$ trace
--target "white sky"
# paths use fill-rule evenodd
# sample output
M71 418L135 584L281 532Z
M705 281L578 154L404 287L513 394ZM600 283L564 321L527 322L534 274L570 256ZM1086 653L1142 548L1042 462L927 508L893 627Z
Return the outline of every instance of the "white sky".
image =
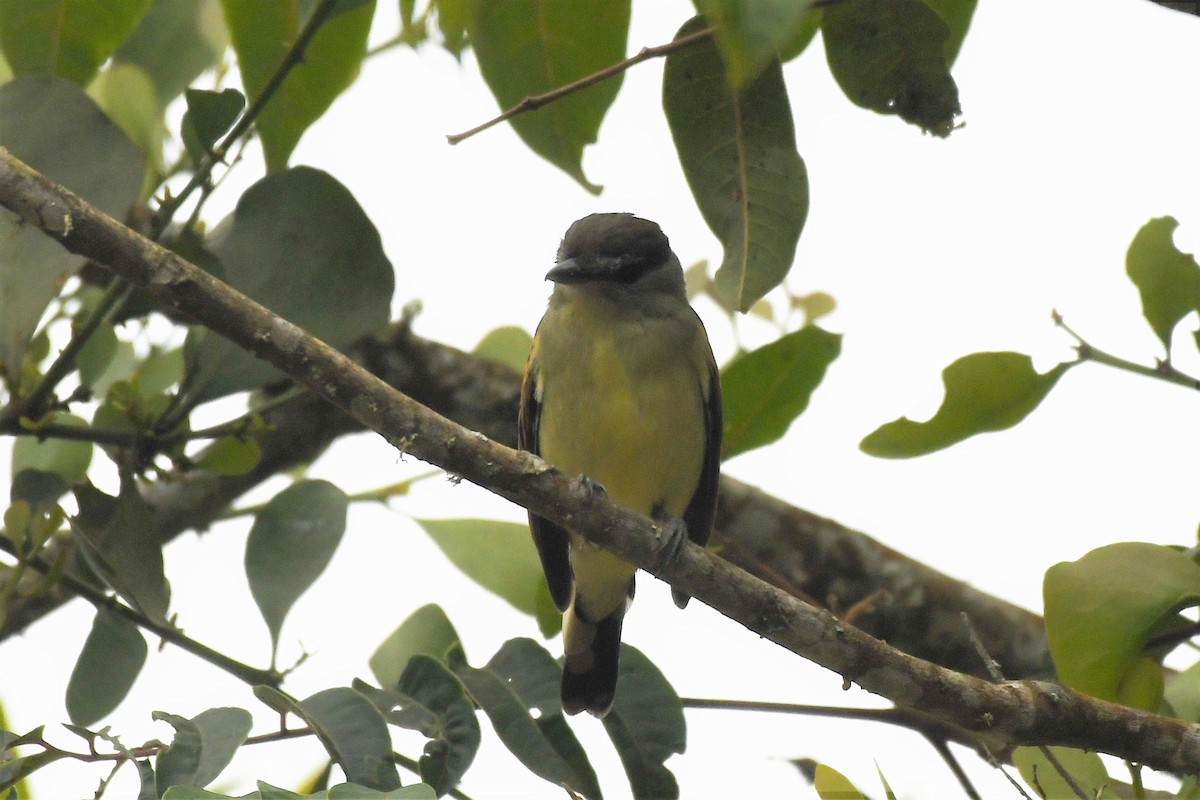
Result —
M819 40L785 70L813 202L789 285L795 292L830 291L840 308L821 324L845 334L842 355L785 441L728 463L726 472L872 536L980 588L1038 611L1043 570L1102 544L1129 539L1192 544L1200 514L1195 496L1196 398L1185 390L1088 365L1069 373L1034 416L1013 431L981 437L924 459L893 462L868 458L856 449L864 434L900 415L926 419L941 401L940 370L960 355L983 350L1027 351L1041 368L1070 357L1070 340L1049 322L1053 307L1096 346L1148 364L1161 353L1123 269L1128 242L1148 218L1170 214L1182 221L1176 243L1187 253L1200 249L1200 116L1193 98L1200 69L1200 20L1135 0L983 0L955 69L967 126L944 141L850 105L830 77ZM370 61L356 86L306 135L292 161L324 168L350 187L380 230L397 272L396 308L416 298L425 305L415 329L422 335L468 349L496 325L536 325L550 287L541 280L568 223L595 210L631 211L660 222L684 264L722 256L689 196L660 110L661 60L631 71L584 167L607 190L597 199L529 152L506 126L450 148L442 137L490 118L497 110L468 54L463 67L432 47L419 54L399 49ZM520 520L522 511L475 488L432 481L391 509L356 507L331 571L301 600L283 630L282 660L315 653L285 687L298 696L367 676L366 657L403 618L427 601L443 605L478 664L510 636L537 636L535 624L460 578L408 517L473 515ZM688 712L689 751L670 762L686 797L815 796L782 759L807 756L827 762L878 797L877 761L900 798L958 796L955 782L933 751L913 736L863 724L718 712ZM779 650L697 603L679 613L656 581L643 577L623 638L652 657L683 695L837 704L877 702L860 690L840 691L841 679ZM165 553L177 611L188 635L241 659L265 665L270 643L240 576L245 521L184 537ZM78 601L0 650L1 695L17 730L66 718L62 694L93 611ZM152 655L131 696L107 722L130 744L171 732L149 716L156 709L191 716L215 704L259 708L245 686L169 648ZM398 458L377 436L364 434L345 442L310 471L356 492L419 473L425 465ZM484 721L484 748L461 788L475 798L562 798L562 792L532 776L503 750ZM304 742L245 751L216 786L253 777L290 787L321 763L319 744ZM629 51L668 41L692 8L683 0L635 3ZM626 797L622 774L598 722L575 721L609 798ZM91 796L101 772L57 764L33 784L41 797ZM252 156L212 202L210 222L224 215L259 166ZM709 303L699 304L721 361L734 350L729 326ZM963 754L985 797L1012 791L997 774ZM1200 375L1200 360L1181 335L1175 363ZM773 332L753 320L741 326L745 341L763 344ZM393 4L381 3L376 39L392 30ZM129 769L110 797L133 796L134 774ZM403 753L419 755L419 738L398 740ZM272 714L261 714L255 732L269 730Z

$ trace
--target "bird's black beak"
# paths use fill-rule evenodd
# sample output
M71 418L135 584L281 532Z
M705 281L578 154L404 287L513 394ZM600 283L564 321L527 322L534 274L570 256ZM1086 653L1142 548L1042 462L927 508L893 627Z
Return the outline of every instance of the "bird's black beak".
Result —
M559 283L569 284L582 282L590 277L576 259L570 258L559 262L546 274L545 279Z

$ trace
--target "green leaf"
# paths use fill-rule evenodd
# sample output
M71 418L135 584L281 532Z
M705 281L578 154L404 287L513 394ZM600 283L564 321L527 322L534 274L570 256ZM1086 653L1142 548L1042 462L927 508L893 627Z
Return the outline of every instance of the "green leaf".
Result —
M1094 549L1077 561L1059 563L1047 570L1043 585L1044 609L1049 646L1059 679L1067 686L1105 700L1119 701L1122 682L1143 656L1143 652L1153 627L1185 606L1200 603L1200 566L1178 550L1149 543L1125 542Z
M697 0L696 5L716 29L716 37L727 67L730 86L736 91L758 75L766 67L778 59L780 52L794 47L798 38L810 38L816 32L810 21L814 15L810 0Z
M959 359L943 370L944 400L935 415L927 422L916 422L903 417L881 426L862 440L859 447L867 454L883 458L907 458L930 453L950 446L979 433L1004 430L1017 424L1036 408L1073 363L1061 363L1043 375L1036 372L1028 355L1010 352L974 353Z
M218 63L228 44L228 34L225 29L219 0L154 0L138 27L116 52L116 61L138 65L154 81L159 109L164 108L203 72Z
M227 88L220 92L191 89L186 90L185 97L188 108L182 120L182 134L184 142L194 162L199 163L201 159L211 151L219 139L231 129L245 108L246 99L237 89Z
M440 796L457 785L473 761L481 741L481 732L474 705L461 682L441 661L426 655L416 655L407 665L395 691L373 690L390 699L386 707L379 707L390 724L419 731L429 739L418 763L422 780L435 788ZM360 692L364 687L355 686Z
M261 455L261 447L256 439L230 435L220 438L202 452L195 464L199 467L219 475L232 476L243 475L251 471L258 465Z
M399 788L400 782L396 767L392 760L392 747L384 717L366 697L350 688L338 687L322 691L296 704L296 710L313 729L333 760L339 764L349 780L367 787L387 791Z
M508 0L504 2L475 2L469 30L481 72L502 110L513 107L527 97L542 94L598 72L624 58L630 15L630 0ZM583 149L596 141L602 119L619 91L623 76L619 75L568 95L531 112L515 116L508 121L530 149L574 178L588 191L597 195L602 188L588 180L581 167Z
M84 555L97 574L123 598L153 621L165 625L170 592L163 570L162 551L153 514L131 479L123 480L119 496L114 498L103 493L89 483L77 485L74 490L80 513L71 519L71 525L83 546ZM74 720L78 724L88 724Z
M1077 800L1078 795L1073 787L1064 779L1059 771L1043 753L1040 748L1021 746L1013 751L1012 760L1024 781L1044 800ZM1077 787L1083 790L1087 797L1102 800L1116 796L1107 787L1110 779L1100 757L1094 753L1065 747L1049 746L1049 750Z
M23 470L31 469L54 473L62 477L68 485L83 481L91 462L93 447L92 442L50 438L39 441L36 437L25 436L16 438L12 450L11 474L15 475ZM55 424L87 428L87 422L74 414L58 413L52 418Z
M112 364L116 356L119 341L113 326L108 324L102 324L92 334L75 358L81 385L97 393L96 384Z
M686 725L680 700L673 688L656 666L641 651L622 643L617 694L612 709L603 719L605 729L617 750L628 777L635 798L677 798L679 794L677 782L665 763L673 755L684 752L686 745Z
M437 25L442 34L444 47L456 58L460 58L462 53L467 47L467 31L470 19L472 7L471 0L437 0Z
M351 783L332 786L328 791L328 800L435 800L439 796L431 787L425 784L415 784L385 792L375 790Z
M599 796L600 790L597 778L583 747L565 720L560 699L561 668L556 660L542 645L529 638L517 638L506 641L488 663L488 668L506 681L525 708L537 710L536 723L543 737L580 778L584 785L583 794Z
M0 45L14 74L58 75L81 85L88 83L99 68L136 27L149 8L151 0L0 0Z
M549 592L541 565L526 524L473 519L425 520L417 519L418 523L456 567L481 586L505 600L516 609L537 618L541 630L553 633L561 623L561 616L553 608L553 602L547 603Z
M12 154L43 174L64 185L107 214L120 220L139 195L145 165L137 148L79 87L64 80L45 77L22 77L0 86L0 140ZM33 226L24 224L8 211L0 208L0 375L6 374L11 383L19 375L26 348L47 305L59 291L64 280L84 262Z
M824 764L817 763L813 780L814 789L822 800L866 800L866 796L845 777L840 773Z
M137 65L117 62L104 71L88 86L88 93L106 113L138 147L150 165L160 168L164 127L153 84L150 77Z
M949 136L961 111L957 87L949 72L947 51L953 49L951 30L941 16L920 0L857 0L851 3L838 3L823 9L822 30L830 69L839 85L853 103L881 114L895 114L926 132L941 137Z
M99 609L94 619L92 627L70 677L66 692L66 707L71 721L77 725L88 727L111 713L127 695L146 660L148 649L142 634L134 624L112 611Z
M1193 255L1183 253L1175 247L1172 236L1179 223L1171 216L1151 220L1139 230L1129 248L1126 260L1127 274L1138 290L1142 304L1144 316L1162 343L1169 357L1171 347L1171 338L1176 325L1190 312L1200 310L1200 269Z
M531 335L525 330L517 326L502 326L487 333L474 349L473 354L501 364L520 374L524 371L533 340Z
M177 786L170 786L162 796L163 800L239 800L233 796L214 792L199 787L189 786ZM251 794L250 799L255 797Z
M1165 683L1164 698L1169 705L1174 716L1189 723L1200 722L1200 661L1185 670L1175 674Z
M173 714L154 712L153 719L169 722L177 731L169 748L159 753L156 760L157 790L160 796L169 786L184 785L203 787L212 782L230 762L248 736L252 725L252 716L242 708L210 708L190 720Z
M417 654L427 655L444 662L451 649L462 649L459 637L452 624L439 605L430 604L420 608L407 618L376 650L369 660L369 666L380 686L390 689L396 687L410 659Z
M971 23L977 4L977 0L922 0L923 3L935 11L947 26L949 31L943 50L947 65L952 66L956 60Z
M724 429L722 458L726 459L780 439L791 424L805 409L813 392L822 380L829 365L840 353L841 336L810 325L736 359L722 370L721 381L723 400Z
M718 288L732 304L744 312L783 280L792 266L800 233L808 212L808 183L805 165L797 151L789 101L778 62L771 62L736 95L730 90L723 60L714 41L707 39L668 55L664 69L663 105L683 170L703 218L724 247L724 257L715 279ZM695 33L708 25L703 17L695 17L678 30L676 39Z
M348 502L344 493L331 483L319 480L308 480L295 483L275 496L256 517L246 544L245 567L250 589L271 634L273 656L276 650L283 621L295 602L325 570L342 538L345 528Z
M589 766L586 771L579 769L572 755L564 756L561 746L547 736L546 711L542 708L537 721L531 716L528 704L505 674L490 663L485 668L476 669L461 661L451 666L491 722L496 733L505 746L533 773L553 784L594 800L600 798L599 787L595 785L595 775ZM562 717L561 705L553 716ZM550 727L552 732L565 728L565 724L559 728ZM555 669L556 676L562 674Z
M286 168L291 154L303 134L356 78L366 51L367 39L376 4L372 0L342 13L335 13L321 26L304 52L302 61L294 67L258 119L257 127L262 139L268 171L277 172ZM257 99L284 60L286 53L296 40L315 4L293 0L264 3L259 0L222 0L226 22L238 60L247 97Z
M212 236L211 251L221 260L228 283L335 348L344 348L388 321L394 284L393 268L383 252L379 234L349 191L328 174L305 166L263 178L242 195L232 216L223 222ZM205 400L257 387L281 374L273 367L216 335L207 335L198 344L189 336L194 381Z

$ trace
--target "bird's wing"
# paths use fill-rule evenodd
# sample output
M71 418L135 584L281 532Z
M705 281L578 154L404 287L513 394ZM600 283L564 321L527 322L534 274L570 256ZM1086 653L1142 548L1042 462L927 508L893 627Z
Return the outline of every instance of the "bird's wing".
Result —
M543 568L552 599L559 611L565 611L570 604L572 592L572 574L569 559L569 534L562 527L530 512L529 523L532 534ZM535 343L529 359L523 379L518 424L518 448L540 455L539 433L541 405L535 390L538 380L536 364L537 345L535 337Z

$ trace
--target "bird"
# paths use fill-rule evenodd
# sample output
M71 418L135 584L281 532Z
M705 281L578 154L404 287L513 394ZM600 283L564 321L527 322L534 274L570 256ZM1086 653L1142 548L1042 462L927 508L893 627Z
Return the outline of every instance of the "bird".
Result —
M597 213L579 219L568 228L546 279L554 283L546 311L536 330L522 384L518 444L561 470L581 475L619 504L658 521L667 531L668 553L688 539L702 546L709 540L715 515L722 435L722 410L719 374L705 328L688 301L682 267L660 225L629 213ZM585 711L602 718L611 709L617 689L622 621L634 593L636 568L570 530L530 512L529 523L551 596L563 615L564 663L561 686L562 707L568 715ZM674 603L683 609L689 596L673 589Z

